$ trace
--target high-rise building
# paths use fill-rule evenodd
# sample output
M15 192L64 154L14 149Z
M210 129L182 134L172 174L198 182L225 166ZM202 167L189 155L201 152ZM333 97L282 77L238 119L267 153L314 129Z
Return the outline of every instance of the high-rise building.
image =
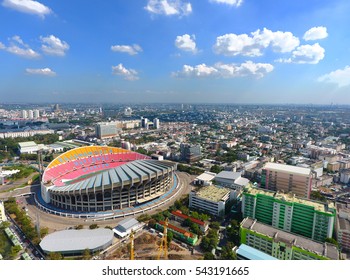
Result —
M30 119L34 119L34 114L33 110L28 110L28 118Z
M40 113L38 109L37 109L33 111L33 115L34 119L39 119L40 117Z
M200 145L192 145L185 143L181 143L180 148L181 160L188 162L193 162L197 161L201 158L202 154L201 153L201 149Z
M108 138L112 138L116 136L117 136L119 129L118 130L117 125L115 122L112 122L108 123L98 123L95 128L95 130L97 138L101 139Z
M270 190L277 191L281 191L285 193L292 193L300 197L306 198L310 198L310 195L312 187L312 172L310 168L298 167L289 165L272 163L268 163L262 168L261 183L261 187Z
M241 243L247 245L274 257L281 260L339 260L339 249L333 244L323 242L319 243L298 235L283 231L259 222L257 220L250 218L245 218L241 224L240 231Z
M160 122L158 118L154 118L153 123L153 125L155 129L159 129L160 127Z
M144 128L148 129L148 119L146 118L141 117L141 127Z
M23 119L27 119L28 118L28 114L26 110L22 110L21 115L21 116Z
M249 186L244 188L242 195L242 209L243 217L249 217L255 219L263 223L285 231L295 233L317 241L323 242L327 238L332 238L336 215L336 209L326 204L320 202L297 198L293 195L279 193Z

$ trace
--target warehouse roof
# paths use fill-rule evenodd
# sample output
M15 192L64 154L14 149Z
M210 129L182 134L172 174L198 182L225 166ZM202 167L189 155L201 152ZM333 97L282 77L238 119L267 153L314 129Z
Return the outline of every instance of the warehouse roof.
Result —
M113 231L109 229L103 228L100 228L92 230L87 229L77 230L68 230L58 231L48 235L40 242L40 247L46 252L59 252L63 253L68 252L82 251L86 249L94 250L95 249L105 245L112 241L113 237Z

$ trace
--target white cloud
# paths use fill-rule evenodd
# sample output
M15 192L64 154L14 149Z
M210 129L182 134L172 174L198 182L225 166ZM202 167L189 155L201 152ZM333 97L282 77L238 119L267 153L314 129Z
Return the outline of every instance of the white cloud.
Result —
M263 31L258 30L251 33L251 37L247 34L227 34L217 37L216 43L213 48L214 48L215 53L220 54L227 56L237 56L235 55L251 56L251 57L263 55L263 51L270 46L273 51L281 53L290 52L296 48L300 43L299 39L290 32L286 32L278 31L274 32L265 28L264 27Z
M40 57L39 53L36 52L32 49L26 44L23 41L20 37L16 35L9 39L10 42L8 46L3 45L5 44L0 43L0 49L6 50L6 51L16 55L19 56L26 58L36 58Z
M147 7L143 7L149 12L152 14L156 14L169 16L176 15L181 16L188 15L192 12L192 8L191 4L182 0L148 0Z
M193 35L191 36L187 34L185 34L181 36L177 36L175 42L175 46L181 50L185 51L190 52L196 53L198 51L196 47L195 36Z
M9 8L13 9L17 11L25 13L38 15L42 17L44 17L52 12L48 7L44 5L39 2L31 0L4 0L2 3L3 6Z
M115 52L121 52L126 53L130 55L135 55L142 51L142 49L139 45L135 44L133 45L117 45L111 46L111 50Z
M316 64L318 63L324 58L325 54L325 50L317 43L313 45L302 45L292 52L292 57L287 59L282 59L276 60L279 62L289 63L306 64Z
M269 64L261 63L255 63L251 61L247 61L239 65L235 64L229 64L217 63L213 66L207 66L206 64L202 64L195 66L184 65L182 70L171 74L175 77L182 77L195 78L204 77L223 78L248 77L262 78L263 77L274 69L273 65Z
M350 66L346 66L344 69L340 69L333 71L318 78L318 81L321 82L335 83L338 87L342 87L349 86L350 84Z
M39 67L39 69L27 68L26 71L27 74L34 75L50 76L53 77L51 76L56 76L56 73L49 68L44 68L40 69Z
M52 35L45 37L41 36L40 39L43 44L42 44L41 48L44 53L48 55L61 56L65 56L66 52L69 49L69 45L64 41L62 41L58 38L53 35Z
M323 39L328 37L327 28L325 27L320 26L318 27L314 27L305 32L304 36L303 37L304 40L308 41L312 40L316 40Z
M243 3L243 0L210 0L210 2L217 3L227 4L230 5L238 7Z
M123 66L124 65L120 63L120 64L116 66L112 66L112 74L116 75L121 76L126 80L132 81L137 80L139 79L138 74L138 72L133 69L128 69Z

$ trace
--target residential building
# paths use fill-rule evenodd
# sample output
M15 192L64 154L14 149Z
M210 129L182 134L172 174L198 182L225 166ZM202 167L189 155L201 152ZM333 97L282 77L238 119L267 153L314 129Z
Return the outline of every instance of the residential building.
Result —
M188 162L194 162L200 160L201 156L202 156L201 152L201 148L200 145L192 145L185 143L181 143L180 148L181 160Z
M153 125L155 129L159 129L160 127L160 122L158 118L155 118L153 121Z
M225 212L225 207L232 199L231 190L227 188L218 187L213 185L204 187L197 191L191 191L189 195L189 207L195 209L208 213L214 216L223 216Z
M98 123L95 128L97 138L101 139L110 138L116 137L119 131L119 130L117 127L117 126L116 122L109 122L105 123Z
M300 197L306 198L310 198L310 195L312 187L312 172L310 168L306 168L293 166L289 165L272 163L268 162L262 169L261 182L261 187L270 190L277 191L281 191L285 193L292 193Z
M339 244L341 249L345 251L350 252L350 205L340 204L341 203L337 204L337 215L336 232L337 240Z
M252 187L250 187L245 188L242 194L242 209L243 217L249 217L255 219L263 223L285 231L295 233L317 241L323 242L327 238L332 238L336 215L336 209L328 205L320 202L297 198L293 195L283 194Z
M247 245L274 257L281 260L339 260L339 251L335 245L325 242L321 243L290 233L272 227L259 222L255 219L249 218L245 218L241 224L240 231L241 243Z
M346 184L348 184L350 181L350 169L343 169L341 170L340 171L340 182Z

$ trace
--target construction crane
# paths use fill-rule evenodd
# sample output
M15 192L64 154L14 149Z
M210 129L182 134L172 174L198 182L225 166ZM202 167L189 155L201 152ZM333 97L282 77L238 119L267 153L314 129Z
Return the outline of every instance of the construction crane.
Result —
M163 234L160 245L159 244L158 253L157 259L159 260L163 252L164 256L164 259L167 259L167 250L168 252L167 243L167 232L168 222L168 218L165 219Z
M132 229L130 236L130 260L134 260L134 233Z

